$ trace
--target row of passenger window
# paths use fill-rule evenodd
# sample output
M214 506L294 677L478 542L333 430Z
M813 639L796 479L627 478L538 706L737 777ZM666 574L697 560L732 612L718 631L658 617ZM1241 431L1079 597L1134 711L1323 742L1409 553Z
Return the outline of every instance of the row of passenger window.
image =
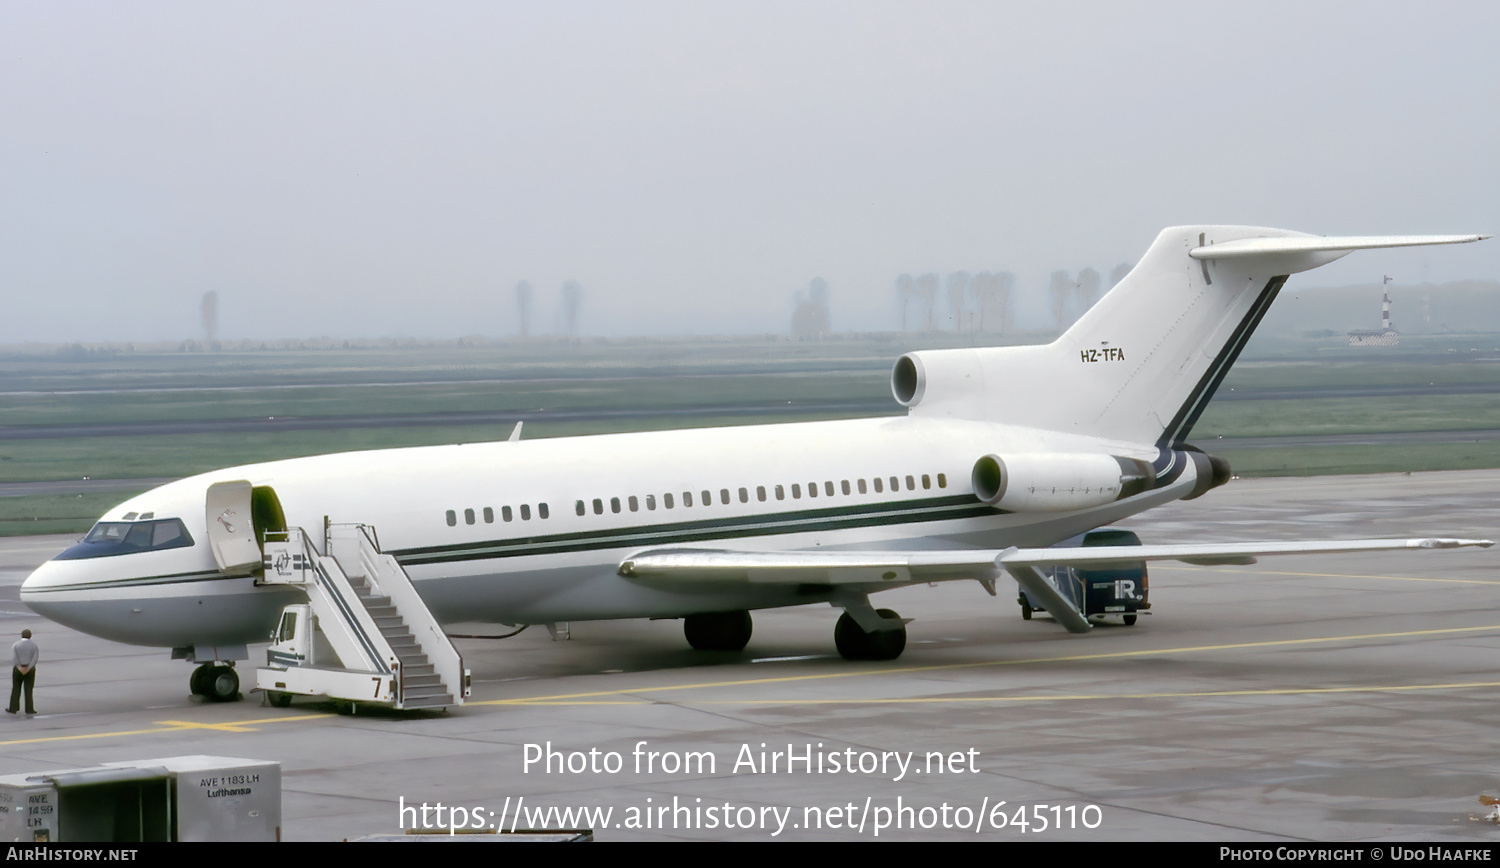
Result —
M514 520L518 511L520 520L529 521L533 518L532 509L529 504L521 504L515 512L510 505L500 507L500 515L503 522L510 522ZM495 520L495 513L492 507L485 507L481 510L483 522L491 525ZM465 524L472 525L476 524L476 510L469 508L462 511ZM536 518L545 519L549 518L549 509L547 503L539 503L536 507ZM446 524L451 527L458 526L458 516L455 510L446 510Z
M891 476L886 478L842 480L836 486L834 481L826 480L821 483L821 496L832 497L839 493L845 495L877 493L902 491L902 477ZM766 502L773 498L778 501L803 499L804 489L800 482L787 485L778 484L769 489L765 486L757 486L754 491L757 502ZM630 494L627 498L613 497L608 500L610 513L639 512L643 499ZM474 526L481 519L486 525L495 523L495 510L491 507L483 507L477 515L474 508L463 509L463 522ZM508 505L500 507L500 517L503 522L512 522L518 515L521 521L532 521L533 511L529 504L522 504L514 510ZM904 476L905 490L918 491L919 479L921 490L931 490L935 484L933 476L925 473L919 477L912 475ZM669 491L660 497L660 506L669 510L676 508L679 500ZM713 491L705 489L698 494L696 501L699 506L711 506L714 502ZM682 491L679 504L685 508L695 507L695 496L693 491ZM806 484L805 493L808 499L820 497L820 483L814 481ZM659 507L656 494L648 494L643 497L645 510L654 511ZM591 503L593 515L603 515L605 510L605 499L595 497ZM721 488L718 493L720 505L729 505L734 499L729 488ZM536 518L544 520L550 517L547 503L538 503L535 510ZM456 527L460 518L457 511L449 509L445 515L447 526ZM751 491L746 487L739 487L737 494L739 503L750 503ZM578 516L587 516L590 504L581 499L576 502L575 509ZM935 480L937 489L947 489L946 474L937 473Z
M843 495L877 493L885 493L887 480L876 476L872 479L841 480L836 488L834 480L822 481L822 496L833 497L840 491ZM753 490L757 502L766 502L773 498L778 501L802 499L804 495L804 488L799 482L788 485L777 484L768 491L767 486L758 486ZM609 512L620 513L626 509L631 512L639 512L643 501L634 494L625 498L613 497L608 500ZM595 497L589 504L584 500L576 500L575 509L577 516L586 516L591 505L593 514L602 515L605 510L605 500ZM932 475L924 474L919 477L908 475L904 477L906 490L917 491L919 478L921 489L928 490L933 489L934 481ZM711 506L714 502L713 491L705 489L697 495L698 506ZM674 509L679 502L672 492L661 495L660 506L666 509ZM680 495L681 507L688 508L695 506L694 491L683 491ZM729 505L733 499L730 488L721 488L718 493L720 505ZM658 509L658 500L655 494L644 495L645 510L652 511ZM815 481L807 484L805 491L807 498L819 498L819 483ZM901 492L902 477L892 476L887 478L890 492ZM740 487L737 492L738 502L750 503L751 491L746 487ZM947 489L946 474L939 472L936 476L936 488Z

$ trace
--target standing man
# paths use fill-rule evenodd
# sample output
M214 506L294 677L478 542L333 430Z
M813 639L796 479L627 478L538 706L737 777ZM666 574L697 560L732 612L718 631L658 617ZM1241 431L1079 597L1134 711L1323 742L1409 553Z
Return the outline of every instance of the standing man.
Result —
M18 712L23 685L25 696L25 714L34 715L33 692L35 677L35 668L39 658L39 648L31 638L31 631L27 629L22 632L22 638L13 644L13 685L7 712L13 714Z

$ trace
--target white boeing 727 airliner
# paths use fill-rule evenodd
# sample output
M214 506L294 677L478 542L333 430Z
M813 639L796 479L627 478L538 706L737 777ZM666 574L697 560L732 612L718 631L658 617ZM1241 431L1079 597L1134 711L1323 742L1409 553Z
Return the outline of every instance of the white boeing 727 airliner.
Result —
M694 647L738 650L750 639L750 610L816 603L842 608L836 642L846 658L893 659L905 648L905 621L870 604L871 592L923 582L973 578L993 594L997 578L1012 576L1066 628L1081 632L1090 624L1039 572L1047 566L1138 565L1153 558L1221 562L1274 553L1491 545L1487 540L1426 539L1217 545L1047 548L1071 537L1169 501L1197 497L1230 478L1227 464L1186 444L1188 434L1289 275L1321 266L1357 249L1471 242L1488 236L1321 237L1253 226L1193 226L1164 229L1133 271L1049 345L911 352L895 362L892 385L903 417L609 435L356 452L240 466L183 479L140 495L107 512L85 539L35 570L20 597L39 614L79 630L123 643L165 647L200 665L194 691L228 699L239 685L229 667L272 630L284 606L301 600L300 590L267 583L260 551L267 532L353 522L372 526L439 622L485 621L516 625L600 619L682 617ZM223 687L205 687L202 674L232 675Z

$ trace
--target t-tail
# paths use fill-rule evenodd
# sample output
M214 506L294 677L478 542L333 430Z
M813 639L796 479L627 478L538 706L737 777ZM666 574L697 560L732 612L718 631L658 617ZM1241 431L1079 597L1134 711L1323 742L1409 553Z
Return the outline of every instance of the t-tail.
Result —
M1322 237L1272 228L1233 226L1183 226L1164 229L1135 268L1058 338L1048 345L923 351L904 354L893 372L893 394L912 414L1000 422L1169 450L1179 449L1290 275L1325 265L1359 249L1473 242L1488 235Z

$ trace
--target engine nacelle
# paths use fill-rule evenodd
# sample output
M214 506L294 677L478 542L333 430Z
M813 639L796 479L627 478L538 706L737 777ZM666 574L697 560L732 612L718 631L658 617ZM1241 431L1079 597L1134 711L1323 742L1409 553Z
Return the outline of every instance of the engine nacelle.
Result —
M1196 476L1194 489L1182 499L1190 500L1198 497L1210 490L1224 484L1232 478L1232 472L1228 461L1218 456L1209 455L1189 446L1184 455L1194 464Z
M934 350L907 353L897 360L892 371L891 385L893 396L901 405L910 409L922 404L954 402L967 406L983 400L985 379L982 352L995 352L994 348Z
M899 358L893 367L892 376L892 394L901 405L911 407L919 403L926 390L926 380L925 371L914 354L907 354Z
M1037 453L1033 454L987 455L975 462L972 474L973 489L980 499L1004 510L1015 512L1045 512L1081 509L1104 505L1150 489L1156 480L1151 464L1137 459L1090 453Z

